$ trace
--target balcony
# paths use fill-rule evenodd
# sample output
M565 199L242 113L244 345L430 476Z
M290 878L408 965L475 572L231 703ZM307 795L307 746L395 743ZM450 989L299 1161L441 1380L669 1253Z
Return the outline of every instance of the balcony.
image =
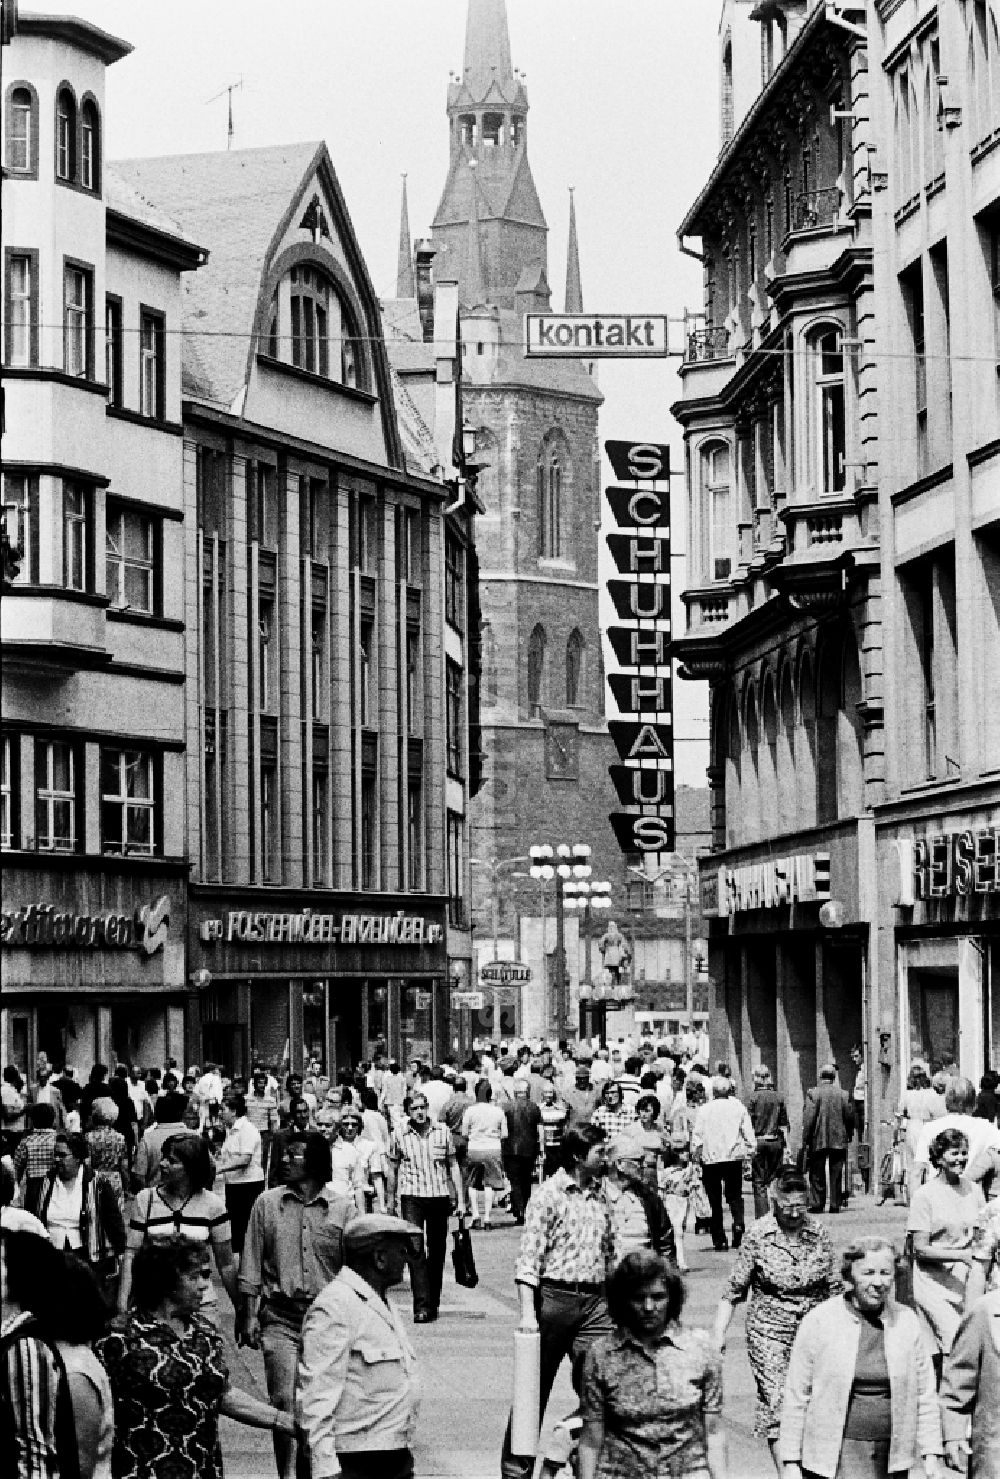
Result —
M806 191L793 197L792 206L792 230L800 231L831 227L838 224L842 194L838 186Z
M44 586L16 587L5 593L0 609L0 635L4 665L10 669L67 671L105 666L112 659L106 645L106 597Z
M687 335L684 354L684 364L692 364L726 360L732 358L729 346L729 335L726 327L714 326L691 331Z

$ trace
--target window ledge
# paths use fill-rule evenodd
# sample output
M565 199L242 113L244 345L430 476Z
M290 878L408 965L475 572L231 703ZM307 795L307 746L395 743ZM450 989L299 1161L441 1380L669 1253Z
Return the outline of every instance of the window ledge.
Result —
M149 416L130 409L109 404L106 409L106 414L110 418L127 422L148 428L156 431L177 436L183 436L184 428L182 423L163 418Z
M106 398L108 388L106 383L82 376L73 375L61 369L54 367L11 365L5 363L3 372L6 379L25 379L56 382Z
M945 190L946 182L946 177L943 171L925 185L924 190L925 199L929 201Z
M545 570L575 574L577 570L576 562L558 557L541 556L538 560L538 567Z
M921 199L919 191L898 208L894 214L894 222L897 227L902 224L919 210Z
M5 868L45 869L51 871L70 871L85 868L89 871L141 873L151 873L186 878L191 864L184 858L175 855L121 854L87 853L82 850L69 851L29 848L6 848L2 850Z
M102 199L101 190L86 186L74 179L68 179L55 173L53 182L58 186L83 195L98 202Z
M59 599L76 604L108 608L110 603L107 595L84 591L53 584L36 583L26 584L14 583L6 593L12 596L20 596L47 599Z
M152 629L180 633L185 631L185 622L180 619L168 618L152 613L143 612L128 608L110 607L106 614L107 620L116 622L127 623Z
M1000 128L997 128L973 145L970 151L970 159L973 166L996 148L1000 143Z
M256 355L257 364L275 372L336 393L364 405L375 406L378 397L363 389L344 385L340 382L277 359L258 351Z

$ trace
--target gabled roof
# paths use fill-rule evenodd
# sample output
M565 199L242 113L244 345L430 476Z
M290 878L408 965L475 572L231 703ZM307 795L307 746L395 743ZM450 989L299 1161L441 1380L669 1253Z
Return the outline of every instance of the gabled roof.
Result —
M274 252L291 223L301 216L318 176L329 201L335 234L340 238L365 317L361 329L368 339L391 466L402 465L388 366L381 340L379 307L326 144L310 142L242 150L117 161L113 167L126 183L175 217L184 231L204 243L211 253L206 267L184 279L184 393L231 409L248 381L254 344L252 337L262 290Z

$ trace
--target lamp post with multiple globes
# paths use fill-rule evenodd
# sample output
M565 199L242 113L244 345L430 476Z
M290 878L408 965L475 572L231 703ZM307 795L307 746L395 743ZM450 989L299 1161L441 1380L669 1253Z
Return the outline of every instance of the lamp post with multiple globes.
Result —
M565 942L565 919L566 893L571 882L576 886L589 879L592 873L590 845L580 843L551 845L547 843L529 846L531 860L530 875L542 884L542 972L544 999L544 1021L546 1030L553 1030L557 1038L565 1036L568 999ZM544 884L551 880L555 881L555 906L556 932L555 955L551 988L547 968L544 901Z
M599 1015L602 1023L604 1019L603 1010L599 1012L596 1003L600 999L603 989L600 985L595 989L592 978L591 941L591 912L611 909L611 883L606 881L583 881L564 884L564 904L567 909L581 912L581 931L584 953L584 965L579 988L579 1028L581 1039L593 1036Z

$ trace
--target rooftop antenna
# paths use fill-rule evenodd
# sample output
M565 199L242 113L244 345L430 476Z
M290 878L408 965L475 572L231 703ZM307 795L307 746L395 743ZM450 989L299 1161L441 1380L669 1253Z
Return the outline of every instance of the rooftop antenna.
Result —
M242 73L238 80L229 84L207 100L205 105L210 104L227 94L228 104L227 151L232 148L234 132L232 97L234 91L243 89L244 82Z

